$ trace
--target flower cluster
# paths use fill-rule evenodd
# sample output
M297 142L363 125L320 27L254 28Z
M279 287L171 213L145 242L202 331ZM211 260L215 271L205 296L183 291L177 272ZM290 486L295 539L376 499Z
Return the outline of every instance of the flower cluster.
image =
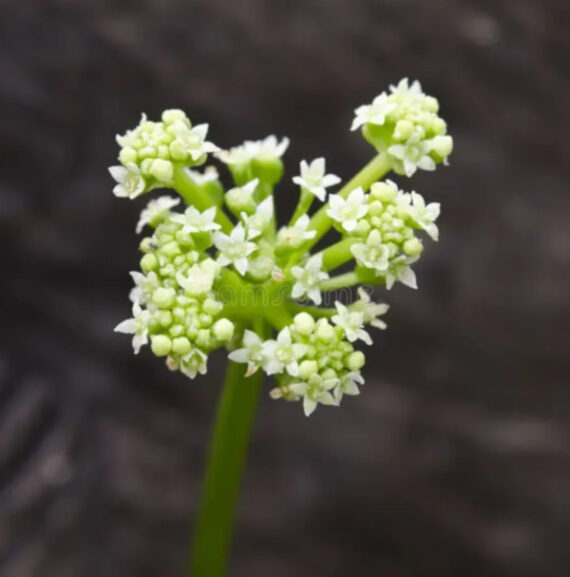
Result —
M389 180L372 184L368 194L360 188L351 191L346 200L337 195L330 196L328 214L335 222L336 227L344 238L354 241L350 248L357 264L357 271L364 281L370 278L370 271L377 277L383 277L389 290L396 280L412 288L417 288L415 275L409 266L418 259L423 250L423 243L416 235L417 230L424 230L433 240L438 241L438 229L435 222L440 212L440 203L431 203L426 206L423 197L415 192L407 193L400 190L394 182Z
M219 150L213 143L206 141L208 124L201 124L193 127L185 113L180 110L167 110L163 112L161 122L149 121L144 113L138 126L122 135L117 135L117 141L121 148L119 156L120 166L111 167L110 171L117 184L114 189L114 194L119 197L134 198L154 188L172 183L176 166L197 166L204 162L208 153Z
M362 106L355 110L355 118L352 124L352 131L362 127L363 136L379 151L386 152L391 160L393 169L396 173L411 176L419 169L431 171L435 170L437 163L445 162L452 151L452 138L446 134L447 128L445 121L438 115L439 105L437 99L424 94L418 81L409 84L408 79L403 79L395 86L390 86L390 94L384 92L375 98L371 104Z
M135 354L147 343L156 356L165 358L167 367L193 378L206 372L209 353L217 348L227 348L231 362L243 363L246 376L260 371L275 378L277 385L270 393L273 398L301 402L307 416L320 405L339 405L344 395L357 395L364 380L361 372L366 356L354 347L373 344L367 327L387 328L383 318L389 306L374 302L361 286L353 303L327 302L332 290L363 284L391 286L397 281L416 288L416 278L410 266L423 252L422 233L437 241L439 203L426 203L420 194L401 191L393 181L383 179L390 167L398 174L412 174L416 168L432 169L451 152L451 138L445 135L446 125L437 115L437 100L422 93L418 83L403 81L375 99L372 105L360 107L352 128L362 127L364 134L380 151L369 166L334 194L328 191L342 182L338 176L327 172L325 158L301 162L293 183L299 187L299 203L288 223L277 229L273 191L285 172L282 159L290 141L272 136L224 150L207 141L207 124L194 126L181 110L165 110L159 123L150 121L144 116L137 127L118 137L120 164L109 169L116 182L115 195L132 199L156 187L172 189L182 197L161 196L150 201L142 211L135 231L151 231L141 242L140 270L131 273L134 285L130 294L133 316L117 326L116 331L131 334ZM228 167L233 182L225 189L213 165L201 171L195 168L207 162L209 152ZM333 228L341 238L319 251L311 250ZM353 270L339 275L335 270L353 261ZM310 216L309 212L315 199L325 204ZM416 157L408 149L417 143L423 152Z

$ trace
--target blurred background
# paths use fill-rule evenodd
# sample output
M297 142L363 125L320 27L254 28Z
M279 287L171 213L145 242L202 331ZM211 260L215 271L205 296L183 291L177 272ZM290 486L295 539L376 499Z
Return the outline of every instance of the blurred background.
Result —
M347 179L373 155L363 139L348 130L354 109L405 75L421 80L426 91L438 97L456 144L451 167L398 182L442 203L441 243L430 244L418 268L420 291L402 287L375 295L390 302L389 330L377 336L362 396L305 419L299 406L262 399L239 516L232 571L235 577L343 577L349 574L388 577L568 577L570 520L569 375L570 270L568 137L570 126L570 6L567 0L303 0L101 0L20 0L0 2L0 241L2 248L0 371L0 576L5 577L182 577L215 403L224 367L224 354L212 359L208 376L193 382L168 371L147 350L135 359L128 339L111 331L128 313L129 272L139 262L134 226L146 199L132 202L114 199L108 169L119 152L113 138L138 122L142 111L155 118L163 108L184 107L194 122L209 122L213 141L224 147L273 133L293 140L286 157L287 180L297 172L299 160L325 155L331 170ZM279 206L286 215L294 203L285 186Z

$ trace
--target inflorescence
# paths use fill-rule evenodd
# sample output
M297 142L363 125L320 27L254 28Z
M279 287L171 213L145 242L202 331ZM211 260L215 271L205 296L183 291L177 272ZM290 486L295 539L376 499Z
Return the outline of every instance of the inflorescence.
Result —
M418 169L429 170L446 161L452 150L452 138L446 134L446 123L438 115L438 100L423 93L420 84L405 79L369 104L356 109L352 130L359 128L378 153L365 169L333 195L327 190L340 184L340 177L327 173L324 157L300 164L300 174L292 179L300 192L298 206L288 224L277 231L273 191L284 172L282 158L290 141L272 136L222 151L207 139L208 124L193 125L182 110L165 110L159 122L149 121L144 114L137 127L118 137L120 165L110 168L116 196L133 199L155 188L171 188L179 197L161 196L149 202L136 225L137 234L148 228L152 232L140 242L140 271L132 272L132 316L114 329L132 335L135 354L147 343L155 355L165 358L168 369L179 370L190 378L206 372L209 352L220 347L228 348L230 360L243 364L247 376L259 370L277 379L270 397L302 402L307 416L319 405L339 405L343 395L357 395L363 381L364 352L355 349L356 343L373 344L366 327L387 328L382 318L389 306L374 302L360 285L357 299L348 306L336 300L333 307L322 306L326 292L364 284L391 287L397 282L416 289L416 278L411 266L423 254L422 232L437 242L439 203L426 203L419 193L402 191L392 180L380 180L390 171L411 177ZM214 166L198 171L212 153L228 168L234 184L226 191ZM341 236L321 250L310 251L333 228ZM334 270L353 261L353 271L335 275ZM314 199L325 204L310 217L309 212Z

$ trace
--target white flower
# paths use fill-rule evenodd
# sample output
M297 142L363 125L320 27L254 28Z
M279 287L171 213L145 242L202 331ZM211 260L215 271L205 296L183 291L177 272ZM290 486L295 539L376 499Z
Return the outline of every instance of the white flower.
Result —
M219 231L214 233L214 242L220 253L218 257L218 262L222 267L231 263L242 276L247 272L249 265L248 256L257 249L257 245L246 240L246 234L242 224L240 223L235 226L229 236Z
M228 165L237 165L249 163L255 155L257 148L253 142L247 142L241 145L217 152L215 156L222 162Z
M325 159L321 157L312 161L310 165L304 160L300 162L300 176L296 176L292 179L294 183L310 192L314 195L323 203L326 197L326 188L333 186L341 182L340 178L333 174L325 174L326 170L325 165Z
M377 229L373 229L369 234L366 243L357 243L351 246L351 252L356 259L357 263L365 267L376 271L377 276L387 270L389 266L389 260L390 252L387 245L382 244L381 234Z
M146 208L142 211L136 227L136 232L140 233L145 225L149 224L153 225L159 221L165 219L170 212L170 209L176 206L180 203L180 199L176 199L168 196L162 196L154 200L152 200L148 203Z
M341 377L339 382L335 388L333 394L336 404L340 404L343 395L347 395L354 396L360 393L358 386L364 384L364 380L360 372L349 372Z
M403 209L409 216L413 220L415 224L425 231L434 241L438 240L439 231L435 221L438 217L440 213L440 203L431 203L426 206L425 202L423 197L415 192L411 192L411 194L405 193L401 193L398 197L398 208Z
M252 239L262 234L271 222L273 218L274 208L273 197L270 195L259 204L254 215L248 215L244 212L241 213L241 217L247 231L247 238Z
M191 296L198 296L203 295L211 290L215 279L219 271L219 265L213 260L209 258L201 262L195 264L190 267L185 275L179 272L176 276L177 283Z
M311 415L316 408L318 403L325 405L336 405L337 403L331 391L338 385L338 378L323 379L319 374L314 374L309 378L307 382L299 382L289 385L289 390L294 394L303 398L303 406L304 412L307 417Z
M407 177L411 177L415 173L418 168L429 171L435 170L436 166L435 162L429 155L431 148L431 144L429 140L423 140L423 130L415 130L405 143L395 144L389 147L387 152L394 159L394 168L404 173Z
M368 333L362 328L364 323L364 316L362 312L350 310L344 305L337 300L335 304L338 314L331 317L332 322L344 329L347 338L349 342L353 342L359 339L363 341L368 345L372 345L372 340Z
M392 112L397 105L393 102L389 101L387 94L384 92L373 100L372 104L358 107L355 111L355 117L352 124L351 129L353 131L365 124L373 124L381 126L385 123L386 116Z
M320 305L322 301L319 285L321 281L330 278L328 274L322 270L322 265L323 257L322 253L318 253L310 258L306 263L304 267L294 266L291 271L296 280L292 290L292 297L298 299L306 294L315 304Z
M176 132L176 136L174 143L178 142L186 153L195 161L199 159L205 154L221 150L214 144L205 140L208 132L208 124L201 124L189 129L182 122Z
M264 359L263 364L264 371L269 375L282 373L285 368L291 376L297 376L299 368L297 361L307 352L307 346L300 343L293 343L291 337L290 331L287 326L278 333L277 340L269 340L263 343L261 353Z
M246 372L246 376L250 376L257 371L262 360L261 349L262 351L262 342L259 336L255 332L245 329L243 339L243 348L232 351L228 356L231 361L239 363L247 363L248 367Z
M204 352L197 348L193 348L189 353L180 360L180 368L181 372L193 380L198 373L203 375L207 373L207 356Z
M113 189L114 195L120 198L127 198L134 199L144 192L146 187L146 182L140 171L139 167L133 163L129 163L125 166L120 165L109 167L109 171L111 175L118 184Z
M386 285L388 290L391 289L395 282L398 281L407 286L414 289L417 289L417 284L416 275L409 265L418 260L418 257L407 257L402 255L392 260L390 267L386 274Z
M416 79L410 86L408 78L402 78L397 85L390 85L390 90L392 98L401 101L413 101L424 95L420 83Z
M159 287L159 280L155 272L151 271L147 276L137 271L133 271L129 273L135 283L135 287L131 291L129 297L132 302L137 302L140 304L144 304L152 295L155 289Z
M359 219L363 218L367 213L369 208L366 196L362 188L358 187L352 191L346 200L338 194L329 195L329 207L326 212L332 219L340 223L343 228L348 232L352 232L356 229Z
M307 240L314 238L316 234L316 230L307 230L310 222L310 217L306 214L304 214L297 219L293 226L281 228L278 234L279 242L286 244L293 248L297 248L303 244Z
M211 182L216 182L219 178L219 174L217 170L214 166L207 166L203 173L187 168L185 171L191 180L198 186L202 186Z
M286 136L279 142L276 136L271 135L262 140L255 142L249 141L245 143L246 147L249 147L250 152L254 157L267 159L274 158L281 158L289 146L289 140Z
M150 318L150 312L141 308L140 304L135 301L132 309L133 317L122 322L115 327L114 331L126 334L132 334L133 336L132 343L135 354L138 354L142 346L148 344L148 325Z
M389 310L389 305L382 303L376 303L372 301L369 295L363 287L359 287L357 291L359 298L359 300L353 303L350 308L363 313L363 319L365 324L369 324L374 327L380 329L386 329L388 325L377 317L385 314Z
M192 205L185 210L184 214L177 214L171 217L172 221L177 223L183 225L182 231L184 234L215 231L221 228L219 224L215 222L217 207L212 207L202 212L201 212Z
M124 135L116 134L116 141L122 148L127 147L135 148L137 144L137 140L140 136L138 128L143 124L147 122L147 115L143 112L139 124L135 129L127 130Z

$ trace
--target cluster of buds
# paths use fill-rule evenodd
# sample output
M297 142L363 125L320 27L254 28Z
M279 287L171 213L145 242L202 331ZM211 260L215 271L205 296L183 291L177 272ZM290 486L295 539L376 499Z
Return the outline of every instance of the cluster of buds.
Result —
M446 134L447 126L444 120L438 116L439 104L436 98L424 94L419 82L415 81L410 85L407 79L403 79L395 86L390 86L390 94L384 92L375 98L371 104L356 108L352 131L362 127L363 136L380 152L385 152L390 158L394 172L410 177L419 169L434 171L437 163L445 162L452 151L453 143L452 138Z
M445 161L452 147L444 121L437 116L437 100L422 93L419 84L402 81L387 95L383 92L370 106L358 107L352 129L362 126L365 137L378 149L378 155L350 182L333 195L326 190L341 183L339 176L327 174L325 158L302 162L293 182L299 189L299 203L288 224L277 231L273 190L284 174L282 158L290 141L272 136L223 151L206 140L208 125L192 126L186 115L180 110L165 110L160 122L150 122L144 115L139 125L118 138L120 165L109 168L117 183L113 192L119 197L135 198L157 187L173 189L180 197L161 196L150 201L142 212L136 230L150 229L150 234L140 242L140 270L131 273L135 285L131 292L133 317L117 325L116 331L132 334L135 353L148 343L154 355L165 358L168 369L179 370L190 378L206 372L209 352L218 348L227 348L231 362L243 363L246 376L259 371L274 377L277 386L270 391L272 398L301 402L307 416L319 405L339 405L344 395L356 395L364 381L361 371L366 357L355 345L373 343L367 325L383 329L387 304L375 303L360 285L357 299L348 305L337 300L327 308L329 291L362 284L391 286L397 281L416 289L416 279L410 265L420 257L423 247L421 233L437 241L439 203L427 204L417 192L406 193L390 180L381 180L389 170L410 175L418 168L430 169ZM225 189L214 166L208 166L201 172L194 169L206 162L210 152L229 168L233 183ZM334 228L341 237L322 250L311 251L318 241ZM353 260L353 271L335 275L334 271ZM310 217L308 213L315 199L325 204ZM422 152L419 156L410 150L417 145ZM181 197L186 206L180 211Z

